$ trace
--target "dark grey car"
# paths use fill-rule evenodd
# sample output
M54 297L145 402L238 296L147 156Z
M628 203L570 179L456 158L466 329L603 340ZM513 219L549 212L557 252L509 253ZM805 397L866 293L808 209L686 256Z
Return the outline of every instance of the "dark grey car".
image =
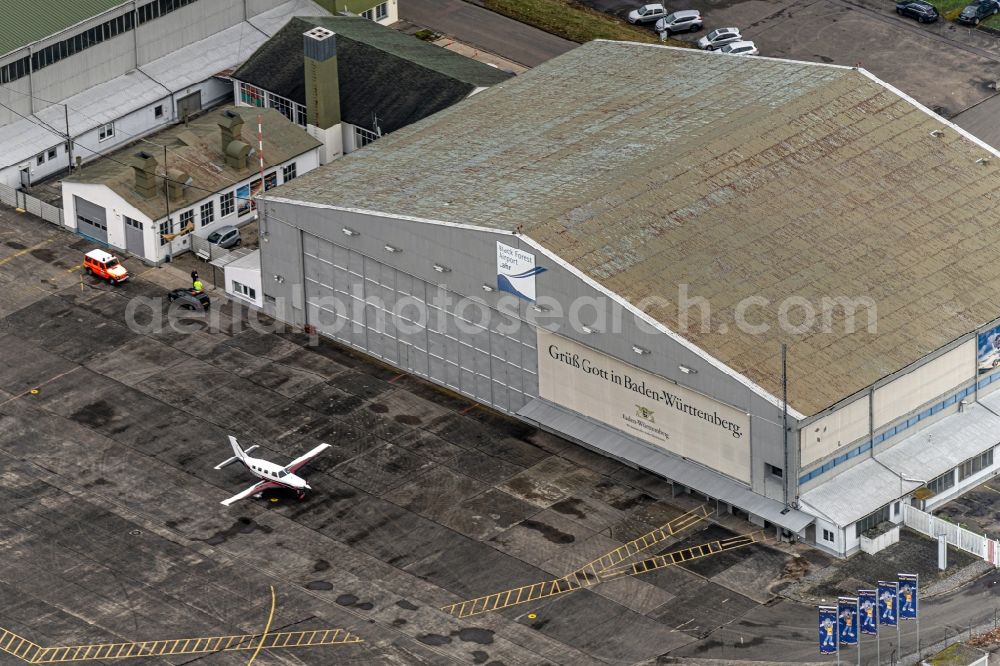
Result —
M202 291L195 291L192 289L180 288L169 291L168 300L172 303L177 303L182 309L197 310L208 310L210 306L210 300L207 294Z
M1000 12L1000 4L995 0L981 0L965 7L957 18L957 22L969 25L977 25L983 20Z

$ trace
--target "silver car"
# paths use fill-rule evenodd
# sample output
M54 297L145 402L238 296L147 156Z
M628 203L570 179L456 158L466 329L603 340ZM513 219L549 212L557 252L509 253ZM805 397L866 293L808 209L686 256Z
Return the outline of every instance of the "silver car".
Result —
M698 40L697 45L699 49L706 50L715 50L727 44L742 40L739 29L734 27L726 27L724 28L717 28Z
M663 17L668 13L663 4L654 3L644 5L629 12L627 16L628 23L649 23L657 20Z
M222 248L229 248L240 245L242 241L240 233L237 227L230 225L224 225L212 232L207 238L208 242L215 244Z
M757 55L759 52L753 41L738 41L722 46L716 52L731 55Z
M676 11L657 21L655 25L655 30L660 33L664 33L668 35L680 32L695 32L699 30L703 27L703 20L699 10L681 10Z

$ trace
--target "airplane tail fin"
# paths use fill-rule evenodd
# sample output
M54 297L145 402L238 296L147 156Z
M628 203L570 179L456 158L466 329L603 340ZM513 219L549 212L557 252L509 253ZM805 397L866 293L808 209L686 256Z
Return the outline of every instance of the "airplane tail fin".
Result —
M247 454L257 448L259 447L256 445L249 447L245 450L242 449L233 435L228 436L233 451L235 455L227 459L218 465L216 465L214 469L220 469L225 466L234 462L245 460Z
M245 457L245 453L238 443L235 437L229 434L228 438L235 455L235 458L241 460Z

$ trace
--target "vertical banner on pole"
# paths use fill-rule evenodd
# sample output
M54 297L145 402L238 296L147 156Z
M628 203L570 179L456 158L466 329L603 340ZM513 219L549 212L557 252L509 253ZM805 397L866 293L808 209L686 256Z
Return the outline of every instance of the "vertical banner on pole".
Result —
M838 620L837 616L838 610L838 606L818 606L819 650L821 654L833 654L838 653L837 632L837 626Z
M839 639L839 643L845 645L854 645L858 643L858 628L859 602L858 598L852 597L838 597L838 610L839 626L838 631Z
M891 626L898 626L897 604L898 596L898 587L897 582L893 582L879 581L877 585L878 597L878 621L880 625Z
M898 576L898 619L903 620L916 619L918 614L918 575L914 574L904 574L900 573Z
M877 622L876 618L878 609L877 594L877 590L858 590L859 610L861 619L860 626L860 631L865 634L876 635L878 634Z

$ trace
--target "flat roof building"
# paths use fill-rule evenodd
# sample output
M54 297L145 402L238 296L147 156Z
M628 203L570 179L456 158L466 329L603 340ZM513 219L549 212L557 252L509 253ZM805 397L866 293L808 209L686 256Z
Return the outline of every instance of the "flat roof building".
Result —
M256 215L256 197L319 166L319 142L273 109L257 109L245 119L239 112L248 110L229 106L152 135L149 140L120 150L86 165L62 182L64 226L109 247L122 249L157 264L192 248L193 237L204 238L219 227L250 222ZM264 168L256 156L258 116L263 128Z
M659 473L841 554L856 550L860 533L883 519L896 521L914 489L950 472L959 481L940 485L927 506L950 496L994 470L989 390L1000 362L999 307L992 296L1000 280L992 249L1000 243L995 207L1000 194L1000 154L862 69L761 58L744 58L650 45L594 41L464 101L266 196L265 223L272 240L261 252L262 276L293 276L283 282L263 279L265 302L288 305L277 316L315 329L510 414L525 418ZM949 431L965 428L970 438L916 476L902 455L931 424ZM404 297L445 321L439 333L426 319L407 319L417 332L381 326L381 317L347 307L360 294L378 297L385 318ZM826 497L850 498L850 510L833 510ZM455 310L469 298L482 302L483 310ZM450 305L431 304L441 289L451 295ZM787 374L782 374L782 345L787 345Z

